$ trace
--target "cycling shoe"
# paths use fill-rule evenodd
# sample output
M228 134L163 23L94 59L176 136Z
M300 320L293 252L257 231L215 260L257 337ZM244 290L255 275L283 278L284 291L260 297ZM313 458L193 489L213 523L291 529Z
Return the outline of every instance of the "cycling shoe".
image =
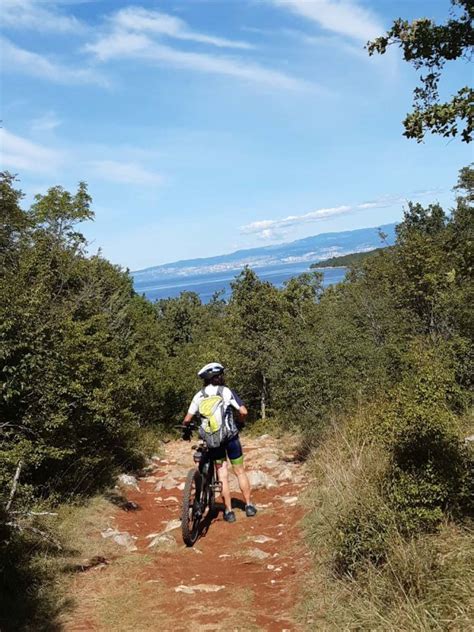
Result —
M232 511L225 511L224 514L224 520L227 522L235 522L236 520L235 513Z
M245 512L247 517L252 517L256 515L257 511L256 507L252 504L247 504L245 507Z

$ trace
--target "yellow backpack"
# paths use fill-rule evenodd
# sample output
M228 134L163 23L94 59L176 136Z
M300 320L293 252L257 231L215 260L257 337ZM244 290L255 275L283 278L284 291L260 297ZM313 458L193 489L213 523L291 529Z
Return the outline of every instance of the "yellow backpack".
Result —
M201 391L202 399L199 405L199 414L201 418L201 424L199 430L199 434L210 448L218 447L238 434L238 430L233 419L232 411L225 409L223 394L224 387L219 385L216 395L208 395L204 387Z

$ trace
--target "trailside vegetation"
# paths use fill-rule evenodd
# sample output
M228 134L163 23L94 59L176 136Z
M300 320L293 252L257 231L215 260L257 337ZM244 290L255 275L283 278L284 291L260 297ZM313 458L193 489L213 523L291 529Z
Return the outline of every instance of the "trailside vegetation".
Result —
M0 404L0 620L2 629L29 629L26 622L56 616L58 601L47 597L44 569L36 565L37 554L51 556L61 543L53 531L36 517L35 510L78 501L108 487L118 472L141 466L151 434L160 437L182 419L191 393L197 388L196 368L215 358L228 367L228 380L243 397L260 428L281 425L302 433L302 457L316 450L314 502L318 507L307 524L312 543L328 552L322 569L355 608L356 593L382 573L388 590L394 590L389 569L399 563L396 578L410 593L411 605L431 598L433 587L414 577L410 564L437 565L445 540L428 540L453 531L465 543L472 498L472 455L468 441L473 368L473 168L465 167L458 178L456 207L447 212L438 205L409 204L398 228L395 245L354 261L343 283L323 289L321 273L314 270L292 279L279 290L247 267L235 278L228 304L217 295L206 305L192 291L153 304L134 292L130 275L98 255L88 255L79 223L93 219L91 200L84 183L73 194L54 186L27 210L21 208L22 195L13 176L4 172L0 182L2 220L1 233L0 321L2 393ZM463 590L456 599L443 605L442 616L456 622L454 611L467 617ZM344 610L327 611L319 604L319 611L345 627ZM383 609L369 615L396 624L396 617ZM448 558L440 569L440 581L453 571ZM362 626L368 604L357 601ZM410 555L418 541L424 559ZM340 450L333 447L342 436ZM467 566L461 554L455 559Z

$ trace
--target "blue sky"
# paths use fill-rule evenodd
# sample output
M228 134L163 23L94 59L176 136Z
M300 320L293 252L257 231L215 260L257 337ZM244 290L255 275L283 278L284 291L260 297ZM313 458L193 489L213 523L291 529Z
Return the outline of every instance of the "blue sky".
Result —
M112 261L134 270L174 260L225 253L240 248L292 240L314 234L382 224L399 219L408 198L426 203L438 200L449 208L458 170L472 160L472 150L460 141L429 137L423 145L403 138L401 121L409 110L418 73L403 62L395 49L383 57L369 58L363 48L366 41L387 29L395 17L445 19L450 6L449 0L184 0L128 2L120 0L2 0L1 166L18 174L28 199L56 183L73 190L79 180L86 180L94 200L95 222L83 227L94 251L99 248ZM442 95L449 95L472 79L465 61L448 65L442 81Z

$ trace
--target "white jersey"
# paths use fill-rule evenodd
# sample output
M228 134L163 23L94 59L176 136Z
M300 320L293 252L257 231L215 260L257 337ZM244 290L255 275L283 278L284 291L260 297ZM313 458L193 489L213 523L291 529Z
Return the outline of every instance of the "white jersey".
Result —
M217 395L218 389L222 389L222 397L224 401L224 408L227 412L229 405L238 411L240 409L240 405L237 401L232 391L227 386L218 386L209 384L204 389L207 396L212 396ZM195 394L188 410L188 414L193 415L198 413L200 404L204 398L202 390Z

